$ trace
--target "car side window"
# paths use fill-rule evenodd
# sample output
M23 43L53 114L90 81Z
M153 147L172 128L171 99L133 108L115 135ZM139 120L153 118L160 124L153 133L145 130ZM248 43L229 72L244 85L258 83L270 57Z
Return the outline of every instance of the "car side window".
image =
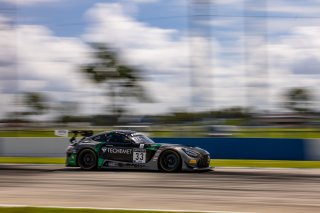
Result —
M106 142L107 140L106 134L102 133L104 134L100 134L93 137L92 140L99 142Z
M110 134L112 135L108 135L107 140L107 142L112 143L129 143L131 142L129 138L128 139L125 135L119 134Z

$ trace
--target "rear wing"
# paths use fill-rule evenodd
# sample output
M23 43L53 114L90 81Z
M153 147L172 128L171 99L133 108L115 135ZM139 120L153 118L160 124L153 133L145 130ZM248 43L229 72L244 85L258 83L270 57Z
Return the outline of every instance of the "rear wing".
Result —
M81 140L87 137L88 137L92 136L94 132L91 130L55 130L55 135L57 136L64 137L68 137L70 132L72 134L73 134L71 138L69 139L70 143L73 143L77 142L76 139L79 134L80 136L81 134L82 138Z

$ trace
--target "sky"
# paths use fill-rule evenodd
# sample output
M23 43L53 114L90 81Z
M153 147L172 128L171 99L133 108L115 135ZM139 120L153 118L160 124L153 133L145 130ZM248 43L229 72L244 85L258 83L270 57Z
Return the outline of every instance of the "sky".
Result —
M314 106L319 107L319 94L320 36L320 2L316 0L263 0L259 1L247 0L219 0L211 1L210 7L191 7L190 1L182 0L122 0L118 1L104 0L0 0L0 97L7 102L0 105L0 113L2 117L8 112L22 109L20 95L25 92L36 91L46 93L54 104L70 101L78 104L79 113L92 114L104 111L109 101L105 96L105 89L92 84L79 70L82 64L91 59L89 43L101 42L115 49L126 64L138 67L142 70L143 81L141 82L153 99L153 103L139 103L132 100L128 107L132 114L156 114L179 110L199 110L218 109L235 106L251 106L264 110L283 110L281 106L283 94L289 89L295 87L304 87L310 90L314 96Z

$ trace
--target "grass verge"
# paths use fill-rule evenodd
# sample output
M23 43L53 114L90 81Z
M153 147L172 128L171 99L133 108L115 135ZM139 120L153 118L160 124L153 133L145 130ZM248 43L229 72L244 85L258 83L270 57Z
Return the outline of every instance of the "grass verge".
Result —
M0 212L3 213L151 213L160 212L160 211L148 211L130 210L101 210L97 209L73 208L75 209L69 208L50 208L32 207L0 207ZM166 211L162 211L161 212L165 212Z
M55 157L0 157L0 163L5 164L3 163L21 164L64 164L65 162L65 158Z
M278 160L235 160L221 159L211 160L211 166L218 167L257 167L288 168L320 168L320 161L300 161ZM39 157L0 157L0 163L26 164L65 164L65 158L61 158Z

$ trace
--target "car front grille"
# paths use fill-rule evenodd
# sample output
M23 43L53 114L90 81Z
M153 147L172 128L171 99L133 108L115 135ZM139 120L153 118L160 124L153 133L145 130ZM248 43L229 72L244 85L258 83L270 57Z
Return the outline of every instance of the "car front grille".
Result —
M197 166L200 168L204 168L209 166L209 156L207 155L203 155L198 161Z

